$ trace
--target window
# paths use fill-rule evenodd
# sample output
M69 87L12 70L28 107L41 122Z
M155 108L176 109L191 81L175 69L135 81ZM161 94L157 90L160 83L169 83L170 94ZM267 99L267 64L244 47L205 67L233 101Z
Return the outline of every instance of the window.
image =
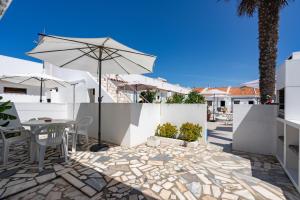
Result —
M219 106L224 107L225 107L225 101L221 101L220 103L221 105Z
M207 105L210 106L212 106L212 101L207 101Z
M234 101L234 104L240 104L240 102L241 101L238 100Z
M254 102L255 101L252 100L248 101L248 104L254 104Z
M8 93L21 94L27 94L27 89L25 88L18 88L8 87L4 87L4 93Z

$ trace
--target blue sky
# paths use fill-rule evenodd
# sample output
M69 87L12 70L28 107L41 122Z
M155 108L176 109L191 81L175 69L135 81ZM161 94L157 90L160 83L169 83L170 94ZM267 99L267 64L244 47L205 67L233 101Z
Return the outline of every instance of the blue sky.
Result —
M237 0L227 2L215 0L107 0L88 0L82 1L62 0L14 0L7 12L0 22L0 54L29 59L24 53L34 47L33 41L37 39L37 33L45 30L47 34L53 34L65 36L88 37L100 37L109 36L131 47L157 56L157 61L152 76L165 77L168 81L192 87L201 86L218 86L235 85L258 78L257 17L249 18L245 17L239 18L236 14ZM300 1L294 1L281 12L278 65L294 51L300 50L300 28L299 24L300 14Z

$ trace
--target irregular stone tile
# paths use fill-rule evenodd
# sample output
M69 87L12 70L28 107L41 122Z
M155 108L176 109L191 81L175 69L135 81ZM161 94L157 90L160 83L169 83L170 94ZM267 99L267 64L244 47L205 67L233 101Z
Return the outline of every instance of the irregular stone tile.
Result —
M94 196L97 192L98 191L96 191L92 188L88 186L85 186L81 188L81 191L90 197Z
M156 184L153 184L152 188L151 188L154 192L159 193L162 188L162 187Z
M1 198L3 198L10 195L15 194L19 192L32 187L37 185L37 182L33 180L31 181L26 182L11 186L6 188L5 192L2 194Z
M47 195L52 189L52 188L56 185L51 183L47 185L37 192L43 195Z
M138 177L143 175L143 174L139 169L135 168L131 168L132 172L137 176L138 176Z
M78 179L67 173L66 173L61 176L67 181L74 186L78 188L80 188L86 185Z
M60 200L62 195L62 193L61 192L57 192L53 191L51 192L47 195L46 200Z
M280 200L281 198L276 195L272 193L266 189L260 186L253 186L251 187L263 196L269 199L276 200Z
M90 178L86 180L85 179L85 183L89 185L99 192L107 185L106 181L102 178Z
M54 173L49 173L51 174L41 175L43 176L38 176L35 178L39 184L43 183L52 179L56 178L56 174Z
M228 193L223 193L221 197L224 199L237 200L238 200L239 197L236 195Z
M163 189L162 190L160 193L160 197L161 195L162 199L169 199L169 198L171 194L171 192L167 190Z
M237 190L239 191L234 191L233 193L244 198L244 199L251 200L255 200L254 196L247 190Z
M200 197L202 193L202 187L200 183L198 182L194 182L187 184L187 187L196 198L200 198Z

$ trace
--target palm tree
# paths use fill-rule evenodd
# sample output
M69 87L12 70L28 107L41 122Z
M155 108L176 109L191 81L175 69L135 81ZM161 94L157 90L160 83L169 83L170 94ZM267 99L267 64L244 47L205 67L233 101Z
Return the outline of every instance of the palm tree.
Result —
M259 83L261 96L261 103L266 103L269 97L274 97L275 85L275 71L277 55L278 34L280 11L282 8L288 5L289 0L240 0L238 7L238 15L241 16L246 15L252 17L255 12L258 11L259 40L259 67L260 79Z

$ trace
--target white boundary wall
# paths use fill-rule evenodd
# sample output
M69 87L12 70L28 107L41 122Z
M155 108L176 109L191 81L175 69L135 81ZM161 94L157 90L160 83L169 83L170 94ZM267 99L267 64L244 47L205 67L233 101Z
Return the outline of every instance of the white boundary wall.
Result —
M234 105L233 124L233 149L236 150L248 152L255 153L270 155L275 155L276 149L276 120L275 118L277 109L276 105Z
M147 138L154 135L157 127L160 123L170 122L180 127L182 123L189 122L200 124L203 128L203 137L206 142L206 129L207 125L206 118L207 113L206 104L129 104L102 103L102 140L125 146L135 146L146 142ZM72 119L72 104L58 104L36 103L15 103L21 122L38 117L49 117L57 119ZM84 116L88 115L93 117L94 121L89 130L89 135L96 138L98 130L98 103L81 103L75 105L75 115L77 120L81 119Z

